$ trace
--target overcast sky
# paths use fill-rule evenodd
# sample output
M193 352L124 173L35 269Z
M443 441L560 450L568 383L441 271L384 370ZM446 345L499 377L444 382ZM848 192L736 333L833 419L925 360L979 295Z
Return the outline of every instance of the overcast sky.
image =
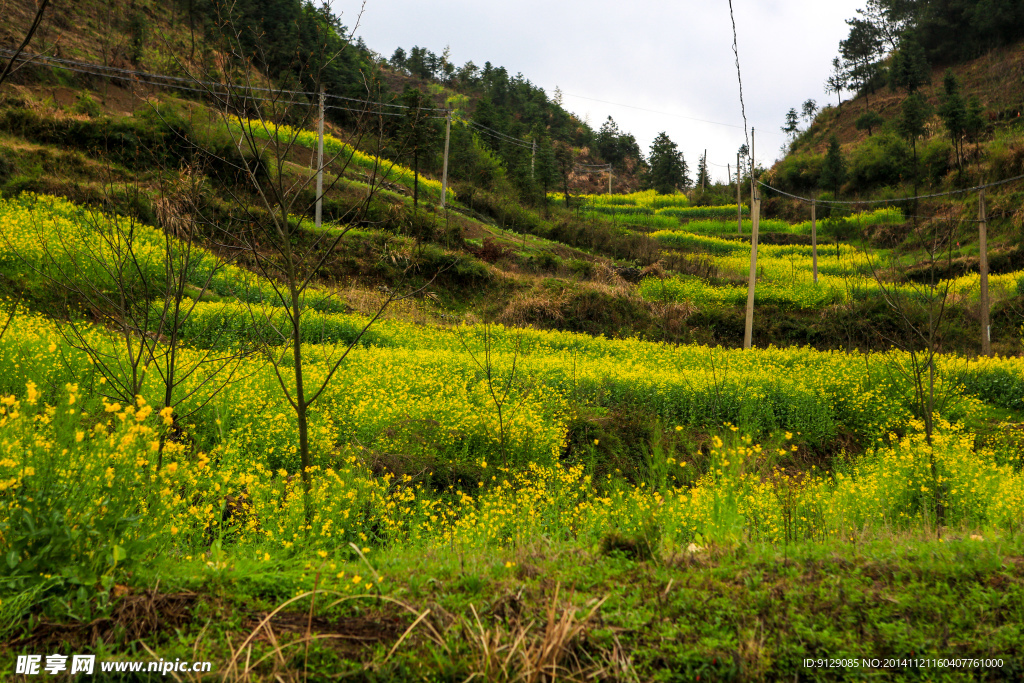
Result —
M653 138L663 130L680 146L692 170L706 148L713 177L724 179L727 163L735 165L736 151L744 139L730 23L728 0L673 2L649 0L504 0L367 0L358 33L371 49L389 57L397 47L423 46L439 54L449 45L456 66L471 60L480 67L487 61L514 74L519 72L553 96L556 85L564 93L564 106L597 128L610 114L624 131L634 134L646 155ZM822 88L847 27L843 21L864 5L863 0L733 0L748 124L757 129L756 146L758 164L768 165L779 156L786 137L780 131L786 112L810 97L822 105L829 101ZM354 24L362 0L332 0L332 8L350 28Z

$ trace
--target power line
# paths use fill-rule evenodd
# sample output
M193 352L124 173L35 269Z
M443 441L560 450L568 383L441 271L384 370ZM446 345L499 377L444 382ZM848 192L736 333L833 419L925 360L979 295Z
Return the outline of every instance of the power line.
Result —
M739 86L739 94L741 107L741 111L744 123L743 127L746 147L750 151L750 140L747 133L747 120L745 112L745 105L743 97L741 71L738 53L738 40L732 0L728 0L729 11L732 25L733 39L732 47L735 57L735 61ZM750 156L750 166L753 174L754 166L754 162L752 154Z
M498 139L520 147L532 149L534 143L522 139L513 137L492 129L470 120L465 120L466 124L475 128L482 132Z
M563 95L626 108L667 116L727 127L743 129L743 126L698 118L641 107L608 101L584 96L563 93ZM778 135L776 133L771 134Z
M17 57L19 61L30 62L40 62L79 72L101 77L111 77L111 74L120 74L139 79L151 79L147 84L163 87L174 87L201 92L208 92L191 88L183 88L166 83L153 83L152 80L187 83L225 90L229 93L238 90L277 93L281 95L319 97L319 93L304 91L268 88L250 85L241 85L200 80L196 78L173 76L143 71L126 69L76 60L63 59L44 55L23 53ZM328 98L361 104L410 110L446 112L445 108L429 107L412 107L397 104L364 100L331 94L324 94ZM261 98L247 96L251 99L262 101L278 101L274 98ZM0 48L0 54L14 55L13 51ZM104 71L109 73L96 73L87 69ZM300 102L283 102L290 104L307 104ZM338 106L330 106L335 109L345 109Z
M858 201L844 200L824 200L807 198L782 191L758 180L757 184L776 193L808 203L816 202L817 204L832 205L889 204L893 203L906 202L949 196L974 192L993 187L999 186L1024 179L1024 175L1019 175L1010 178L968 188L938 193L908 197L879 200L862 200Z

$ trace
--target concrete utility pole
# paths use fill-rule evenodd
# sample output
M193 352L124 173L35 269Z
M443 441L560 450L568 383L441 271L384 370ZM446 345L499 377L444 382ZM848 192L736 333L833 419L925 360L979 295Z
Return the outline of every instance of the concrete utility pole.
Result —
M535 170L536 148L536 141L535 138L532 142L531 165L531 179L533 179L535 175Z
M321 85L319 97L318 145L317 158L317 181L315 215L315 225L318 230L321 226L322 218L323 167L324 137L325 97L325 87Z
M752 330L756 283L756 269L760 204L760 197L756 190L753 171L754 167L754 128L751 132L751 206L752 224L750 268L748 282L748 292L745 322L744 349L749 350L752 345Z
M984 188L979 192L979 237L980 259L979 267L980 273L980 291L982 350L982 356L991 356L991 339L990 310L988 284L989 265L987 255L987 211Z
M448 183L448 165L451 123L452 110L446 110L446 134L444 152L443 168L442 187L441 200L440 204L443 209L446 205L446 199Z
M813 281L816 286L818 282L817 248L816 233L816 200L812 200L811 207L812 229L812 251Z
M612 166L610 163L608 166L608 194L610 195L612 192Z

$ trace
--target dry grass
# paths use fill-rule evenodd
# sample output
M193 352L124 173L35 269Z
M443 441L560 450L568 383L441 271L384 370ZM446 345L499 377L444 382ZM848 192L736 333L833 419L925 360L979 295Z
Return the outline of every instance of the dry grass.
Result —
M576 646L594 616L608 597L598 599L581 619L576 608L559 608L560 585L556 585L553 597L547 605L545 619L541 625L534 621L524 622L518 615L506 620L506 626L496 623L487 628L471 605L472 620L466 619L461 625L461 631L472 650L475 670L468 680L538 683L558 680L579 681L597 678L604 674L606 667L596 663L585 663L581 660Z

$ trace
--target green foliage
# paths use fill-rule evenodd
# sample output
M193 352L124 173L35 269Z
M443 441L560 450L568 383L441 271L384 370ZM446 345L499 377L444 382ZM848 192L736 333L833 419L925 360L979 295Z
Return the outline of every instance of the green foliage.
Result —
M876 111L870 110L858 116L854 126L859 130L867 130L870 138L874 128L878 128L884 123L884 119Z
M950 141L936 138L927 143L920 152L920 164L922 173L926 181L933 184L941 180L949 171L951 167L951 160L954 156L954 150Z
M851 186L857 190L862 190L898 184L908 175L912 160L910 147L900 138L890 133L882 133L871 137L855 149L850 158L849 178Z
M831 191L834 196L838 196L840 188L846 180L847 175L846 164L837 138L834 134L830 139L828 149L822 164L818 183L820 187Z
M600 158L616 167L621 167L628 157L640 162L643 157L634 136L627 133L622 133L610 115L596 135L594 139L595 148Z
M102 110L99 104L92 98L88 92L83 92L77 96L76 101L72 108L73 113L83 114L93 118L99 117L102 113Z
M326 4L319 6L300 0L243 0L226 4L213 0L178 0L198 29L204 29L211 47L222 48L227 54L241 54L252 60L255 66L275 80L277 85L315 92L322 84L330 94L366 99L368 80L373 88L375 70L363 51L348 43L348 30ZM349 121L352 114L335 108L326 114L340 122Z
M892 63L889 73L889 84L892 89L904 88L911 93L916 92L921 86L930 82L930 68L923 49L912 36L901 41L900 47L893 56Z
M652 142L649 159L650 169L644 180L647 186L654 189L661 194L674 194L677 190L684 189L690 186L690 180L688 176L688 167L682 153L666 133L662 132Z
M792 153L785 156L775 167L775 182L780 189L791 191L804 191L817 188L824 160L824 156L811 153Z

